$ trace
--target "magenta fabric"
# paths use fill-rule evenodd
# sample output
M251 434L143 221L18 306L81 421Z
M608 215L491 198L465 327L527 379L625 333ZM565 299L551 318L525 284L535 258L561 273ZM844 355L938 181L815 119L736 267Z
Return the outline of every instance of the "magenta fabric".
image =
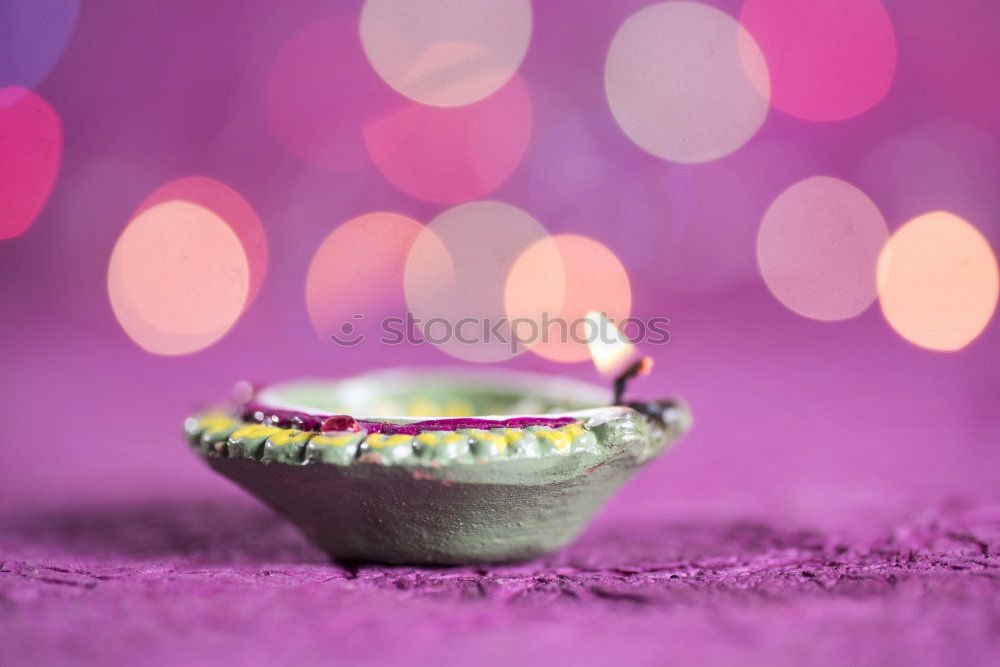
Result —
M960 665L987 664L995 653L1000 535L1000 510L958 504L924 512L885 530L845 534L805 529L783 520L630 519L603 524L558 556L519 566L431 569L364 567L350 570L328 564L282 522L240 497L227 500L156 502L95 506L42 515L28 515L3 530L22 557L3 561L0 588L5 601L4 664L393 664L750 664L867 664Z

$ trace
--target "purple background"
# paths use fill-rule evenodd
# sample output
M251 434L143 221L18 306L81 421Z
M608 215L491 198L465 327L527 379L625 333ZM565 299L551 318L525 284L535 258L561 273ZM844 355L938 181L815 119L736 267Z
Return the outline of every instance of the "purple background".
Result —
M697 602L698 585L673 594L659 582L638 583L660 592L662 608L690 605L682 631L652 643L653 634L682 619L635 614L631 625L599 599L568 612L543 596L527 611L464 598L444 572L413 583L420 596L392 578L355 592L344 575L191 456L179 437L183 417L202 402L226 396L235 379L273 380L303 374L344 375L383 366L450 363L431 346L338 348L320 341L310 325L304 302L305 272L314 249L336 225L367 211L394 210L426 222L447 206L416 201L396 190L372 167L336 173L309 166L284 149L266 126L263 97L267 70L278 51L300 28L330 13L358 11L354 2L84 2L62 58L36 89L63 117L65 142L60 176L46 208L25 235L0 243L0 348L7 429L1 444L0 491L8 529L0 534L4 574L59 564L66 576L127 571L142 594L53 593L16 581L1 588L15 632L0 641L19 658L144 657L192 624L239 619L220 635L197 630L192 652L267 658L286 636L304 661L337 653L318 638L304 639L296 607L327 620L364 618L375 624L370 645L349 642L344 654L359 660L408 655L393 648L407 627L454 624L465 639L452 643L432 632L416 644L440 660L483 649L496 660L525 655L529 645L602 660L617 656L652 660L663 651L687 660L810 655L781 652L785 639L831 637L829 659L878 662L890 654L977 663L997 626L995 505L1000 501L1000 331L994 322L964 351L943 355L915 348L890 330L876 306L854 320L832 324L806 320L777 303L756 273L754 239L762 213L777 194L801 178L826 173L855 183L879 205L891 230L927 209L948 208L976 225L996 249L1000 243L999 58L994 57L1000 5L969 0L954 3L953 25L942 25L933 1L886 2L896 29L898 60L894 82L884 102L854 119L819 125L773 111L754 140L731 156L703 165L670 165L629 143L612 118L602 90L603 59L616 27L643 2L536 2L534 34L520 73L533 96L534 128L526 156L507 182L488 196L523 207L553 232L575 232L598 238L619 256L632 278L635 315L670 317L671 343L653 350L655 373L633 384L633 396L681 393L693 406L697 425L677 449L650 465L613 502L573 553L530 567L551 577L592 557L602 569L711 555L738 560L765 551L768 567L782 567L783 531L790 531L788 551L802 550L800 527L876 550L894 529L951 511L991 517L992 533L968 533L984 543L982 588L949 580L943 586L968 602L939 601L930 617L908 617L932 584L918 584L886 604L869 601L881 588L836 597L797 588L771 604L728 594ZM115 321L104 283L111 249L138 203L161 183L194 173L215 178L239 191L257 211L267 232L271 264L262 292L227 336L204 352L177 358L152 356L131 342ZM526 355L503 365L594 378L589 364L562 366ZM103 655L87 635L123 614L122 643ZM255 629L254 610L297 627L286 634L271 629L233 653ZM730 534L743 521L769 526L766 547ZM946 636L947 617L956 613L975 631ZM635 552L608 550L625 525ZM856 636L851 617L884 629L875 636ZM259 570L266 565L287 578L260 586ZM552 626L524 625L522 615L552 615ZM728 650L739 633L767 639ZM400 625L399 635L378 626L377 618ZM710 3L736 15L738 1ZM923 541L932 568L936 543ZM322 593L326 571L335 589Z

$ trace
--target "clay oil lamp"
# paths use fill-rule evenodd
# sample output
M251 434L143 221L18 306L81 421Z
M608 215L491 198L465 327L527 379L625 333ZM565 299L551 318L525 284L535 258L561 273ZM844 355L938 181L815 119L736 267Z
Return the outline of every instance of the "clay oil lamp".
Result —
M296 525L309 539L338 561L441 565L522 560L545 554L572 541L607 498L644 463L671 446L690 426L690 412L677 400L623 402L626 382L650 370L651 360L642 358L629 363L615 378L614 391L565 378L511 372L381 371L342 381L300 380L255 389L239 384L234 407L192 416L184 427L193 449L215 470L247 490Z

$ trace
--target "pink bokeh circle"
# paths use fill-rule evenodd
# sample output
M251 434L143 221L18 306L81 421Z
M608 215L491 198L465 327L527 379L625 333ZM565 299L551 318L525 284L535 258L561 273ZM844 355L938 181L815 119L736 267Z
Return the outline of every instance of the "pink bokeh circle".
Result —
M425 230L424 226L412 218L393 212L379 211L362 214L345 222L329 233L316 249L308 268L305 289L305 299L309 317L315 331L320 338L343 344L362 334L376 340L386 332L379 330L379 322L386 316L396 316L405 311L403 276L407 257L414 242Z
M189 354L204 349L222 338L238 320L246 305L249 282L249 267L244 249L233 229L211 210L187 201L170 200L147 208L134 217L118 238L110 258L107 277L108 295L116 318L123 329L135 343L151 353L170 356Z
M510 81L494 94L476 103L459 107L434 107L412 102L403 103L390 113L374 116L364 124L364 140L373 162L386 179L402 192L421 200L445 203L458 203L481 197L501 186L519 164L527 149L532 127L532 104L528 88L516 74Z
M770 73L771 101L775 107L793 116L812 121L835 121L858 115L878 103L886 96L894 75L897 55L895 33L890 17L879 0L745 0L739 19L762 49Z
M335 171L347 171L364 167L370 163L362 135L364 118L388 112L403 103L404 98L387 86L375 73L367 62L358 37L356 21L344 16L334 16L308 25L290 40L277 55L268 74L265 87L266 117L273 134L291 152L310 164Z
M247 297L248 304L255 298L263 283L268 268L268 244L261 221L252 207L238 192L218 181L204 176L191 176L173 180L157 188L140 203L134 217L157 204L174 200L190 202L209 210L230 226L243 246L249 266L249 289Z
M876 263L889 235L882 213L867 195L848 182L828 176L813 176L795 183L780 194L765 213L759 230L757 244L758 261L762 277L774 296L792 311L809 318L828 321L848 319L857 316L870 306L877 296Z
M62 151L62 123L58 114L42 97L27 89L17 86L0 88L0 239L14 238L25 232L35 220L51 194L59 169Z

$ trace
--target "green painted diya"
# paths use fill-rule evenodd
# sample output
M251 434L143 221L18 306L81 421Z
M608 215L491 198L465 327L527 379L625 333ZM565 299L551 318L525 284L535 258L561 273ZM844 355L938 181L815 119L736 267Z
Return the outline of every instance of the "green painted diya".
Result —
M405 564L454 564L522 560L545 554L572 541L607 498L640 466L672 444L690 426L690 413L682 403L674 400L611 405L609 392L593 385L558 378L517 373L471 374L392 370L340 381L305 380L278 384L254 391L242 386L234 408L191 416L184 425L188 441L213 469L237 483L294 523L307 537L337 560Z

